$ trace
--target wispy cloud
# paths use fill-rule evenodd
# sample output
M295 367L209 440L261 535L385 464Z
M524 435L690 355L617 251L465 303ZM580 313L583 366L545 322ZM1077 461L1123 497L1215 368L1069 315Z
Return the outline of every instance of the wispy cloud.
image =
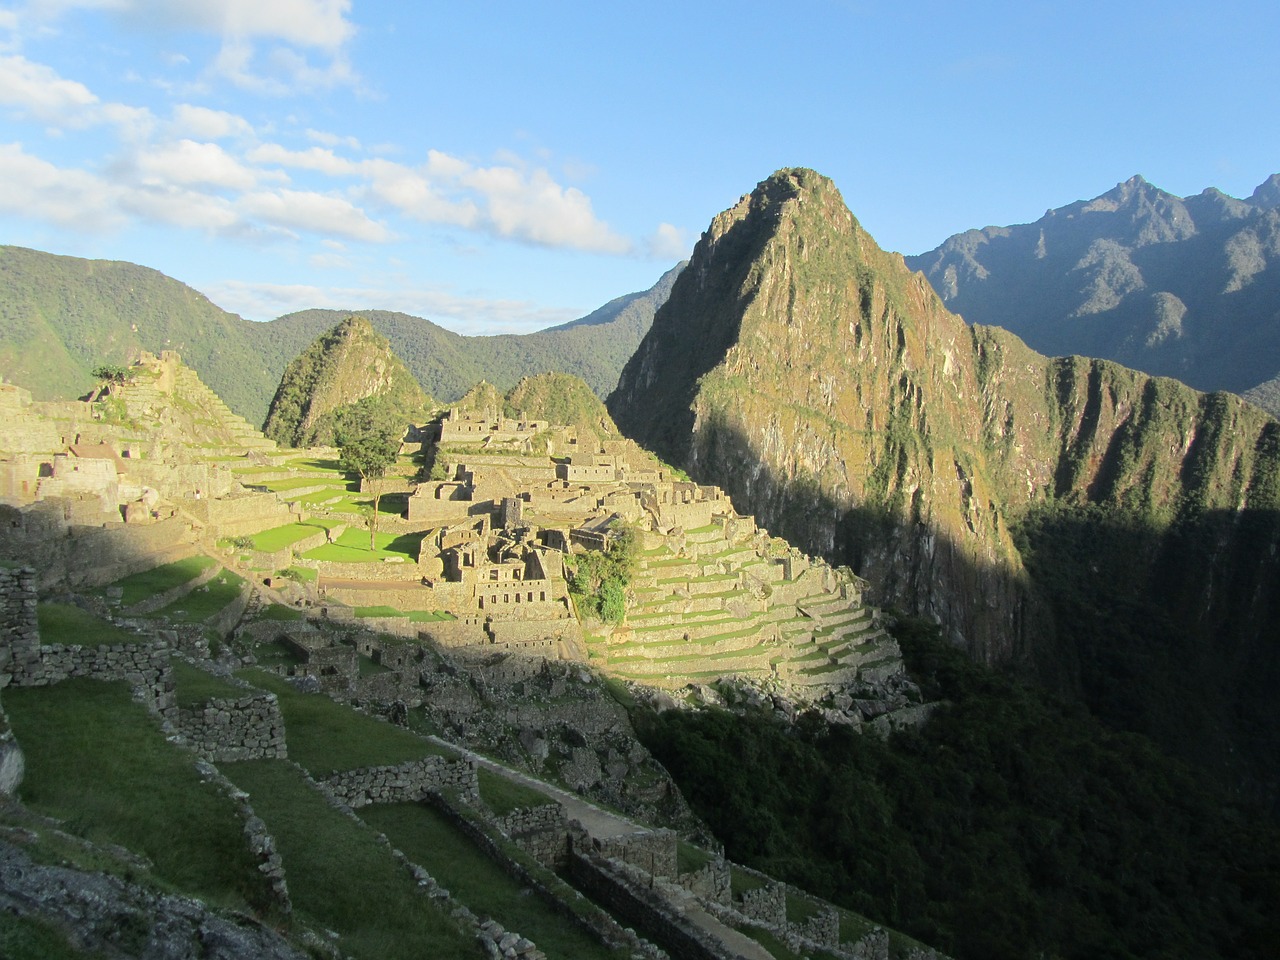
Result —
M322 308L358 311L372 309L395 310L422 317L465 335L532 332L575 319L571 311L546 309L526 301L502 300L462 297L441 289L369 286L353 287L258 283L232 280L207 287L204 292L221 307L255 320L265 320L303 309Z

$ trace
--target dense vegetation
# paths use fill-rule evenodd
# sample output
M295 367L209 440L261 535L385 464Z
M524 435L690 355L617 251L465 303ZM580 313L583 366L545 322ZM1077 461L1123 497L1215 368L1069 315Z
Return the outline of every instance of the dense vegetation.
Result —
M570 557L567 573L569 587L580 614L609 623L619 623L624 618L626 607L626 591L635 572L640 546L639 536L633 527L617 523L614 527L615 534L604 551L590 551Z
M925 726L883 740L805 716L791 728L764 714L672 710L637 716L642 739L673 774L690 802L726 845L727 855L775 874L964 958L1269 957L1280 940L1280 835L1265 819L1229 806L1185 768L1169 760L1143 737L1110 733L1080 707L1050 698L980 667L940 641L933 629L911 621L896 629L910 670L929 698L946 701Z

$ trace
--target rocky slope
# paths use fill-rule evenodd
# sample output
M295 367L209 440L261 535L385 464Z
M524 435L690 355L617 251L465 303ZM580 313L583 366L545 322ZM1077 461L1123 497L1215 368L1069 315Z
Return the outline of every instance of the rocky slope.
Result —
M409 424L426 420L432 402L393 351L389 342L375 331L364 317L350 316L321 337L289 364L273 399L264 428L265 434L283 445L301 447L334 443L335 414L342 408L370 396L384 398Z
M968 231L950 238L934 250L906 260L909 267L923 271L949 308L972 322L999 325L1019 335L1036 350L1053 355L1078 354L1109 358L1153 374L1172 376L1202 390L1229 390L1241 393L1275 377L1280 369L1280 331L1275 322L1280 286L1280 174L1261 184L1249 199L1238 200L1213 189L1185 198L1174 196L1135 176L1097 198L1050 210L1035 223ZM1268 403L1268 394L1259 394L1254 401Z
M1098 504L1134 517L1153 532L1141 588L1160 594L1156 558L1169 555L1162 531L1195 529L1222 547L1213 557L1161 569L1187 592L1180 605L1207 634L1240 611L1213 589L1227 581L1226 558L1260 592L1276 581L1275 560L1256 544L1275 544L1280 468L1280 425L1256 408L1227 394L1208 395L1101 360L1044 358L1003 329L966 325L898 255L883 252L855 221L832 182L809 170L783 170L714 219L607 405L623 432L731 494L740 510L754 513L771 531L853 569L873 583L877 599L929 615L980 660L1029 663L1070 690L1085 682L1068 621L1054 614L1052 585L1031 577L1012 532L1044 504ZM1274 614L1254 606L1216 644L1230 650L1234 669L1275 665ZM1209 531L1203 525L1219 515L1234 519ZM1257 564L1240 563L1246 543Z

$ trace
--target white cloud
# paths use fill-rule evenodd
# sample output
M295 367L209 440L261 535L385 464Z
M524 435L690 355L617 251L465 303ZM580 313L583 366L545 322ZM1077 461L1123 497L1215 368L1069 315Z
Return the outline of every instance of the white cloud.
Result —
M40 122L49 124L83 126L92 121L88 119L99 103L99 99L84 84L62 78L53 68L16 56L0 57L0 103L17 108L25 115Z
M328 132L308 129L304 132L308 139L328 147L345 146L355 150L362 149L359 139L353 136L341 136Z
M0 181L6 185L0 193L0 209L19 216L82 230L106 230L122 225L124 218L116 208L117 190L113 185L90 173L80 170L61 168L25 152L20 143L0 144Z
M187 229L194 228L217 233L247 235L256 232L243 219L225 198L171 185L156 184L134 186L123 193L120 199L120 208L149 222L171 225Z
M172 116L171 125L178 135L186 135L208 140L215 140L233 137L251 136L254 132L251 124L243 118L232 113L184 103L175 107Z
M386 242L392 238L390 231L383 225L372 220L360 209L343 198L306 191L280 190L273 192L257 192L242 196L238 203L241 210L270 224L288 229L298 229L371 242Z
M20 116L48 125L56 130L63 128L77 129L102 124L113 126L123 135L135 139L146 137L154 126L154 117L149 109L111 102L103 103L85 84L63 78L54 70L46 65L33 62L19 55L0 57L0 104L15 108Z
M684 231L668 223L660 223L652 235L648 238L647 245L650 256L656 259L679 259L687 256L690 251L690 245Z
M200 143L187 139L142 151L133 160L145 183L202 184L234 190L251 189L259 180L258 174L241 163L215 143Z
M253 148L245 155L252 163L276 165L320 172L330 176L351 176L359 173L361 168L358 162L337 156L332 150L319 147L314 147L301 151L290 150L277 143L264 143Z
M632 244L595 217L590 199L577 188L565 188L556 183L546 171L538 169L529 174L510 166L478 168L464 175L461 181L485 197L488 218L498 234L552 247L565 247L607 253L622 254L630 251Z
M205 285L204 292L219 306L253 319L264 320L308 308L355 310L379 309L400 311L425 318L465 335L477 335L504 332L530 332L566 322L575 317L574 311L544 308L526 301L461 297L444 290L429 288L358 286L329 286L258 283L233 280L221 284Z

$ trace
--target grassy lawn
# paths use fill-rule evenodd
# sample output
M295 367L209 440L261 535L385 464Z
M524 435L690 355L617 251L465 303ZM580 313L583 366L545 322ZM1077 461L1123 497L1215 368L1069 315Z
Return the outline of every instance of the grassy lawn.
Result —
M295 666L302 662L301 658L289 647L277 640L256 645L252 651L258 663L264 666Z
M66 821L65 829L99 843L116 843L151 859L157 877L179 890L234 909L260 908L268 902L268 889L245 844L241 822L230 799L197 775L191 753L167 742L155 719L131 699L127 685L81 678L46 687L5 689L4 705L26 757L26 773L19 795L32 810Z
M371 562L396 557L405 558L416 561L423 533L396 535L388 533L377 533L375 540L378 549L371 551L368 530L349 528L340 535L337 542L318 547L304 554L304 559L340 562Z
M93 646L146 642L145 638L131 631L115 626L72 604L40 602L37 608L37 619L42 643Z
M286 869L295 916L320 929L339 933L341 954L363 960L419 960L424 957L479 958L484 956L477 942L420 892L408 871L378 842L372 829L339 813L286 762L258 760L223 765L228 778L250 794L250 801L275 839Z
M336 525L336 521L327 523L321 520L293 523L259 532L251 537L255 549L264 552L274 552L282 550L299 541L326 531L330 527Z
M172 663L176 702L179 707L191 708L203 705L212 699L237 699L245 696L252 692L234 685L199 668L183 660L174 658Z
M258 611L255 619L260 620L288 622L305 619L303 612L281 604L271 603Z
M372 827L386 834L395 846L430 873L456 897L479 915L492 917L505 927L531 939L552 960L601 960L626 956L625 950L615 954L568 920L552 912L544 901L535 895L527 895L521 886L478 850L438 811L421 804L391 804L367 807L359 813Z
M123 606L131 606L157 594L189 582L217 562L214 559L203 555L196 555L141 572L115 582L112 586L120 587L123 591L121 602Z
M199 623L209 620L239 596L244 579L229 570L223 570L220 574L202 586L158 611L156 615L176 622Z
M696 873L714 860L709 852L680 839L677 843L678 874Z
M545 805L553 801L543 793L494 772L481 766L477 771L481 797L493 812L500 817L518 809Z
M10 960L95 960L103 955L97 953L90 955L72 947L67 936L52 925L39 920L15 916L6 912L0 914L0 956Z
M315 776L323 777L336 772L373 766L392 765L433 755L455 756L452 752L420 738L404 729L357 712L332 700L324 694L302 694L281 678L264 671L249 669L237 674L254 685L277 694L286 729L288 756Z
M314 583L318 578L318 572L315 568L299 566L292 566L283 571L283 575L300 582L309 583Z

